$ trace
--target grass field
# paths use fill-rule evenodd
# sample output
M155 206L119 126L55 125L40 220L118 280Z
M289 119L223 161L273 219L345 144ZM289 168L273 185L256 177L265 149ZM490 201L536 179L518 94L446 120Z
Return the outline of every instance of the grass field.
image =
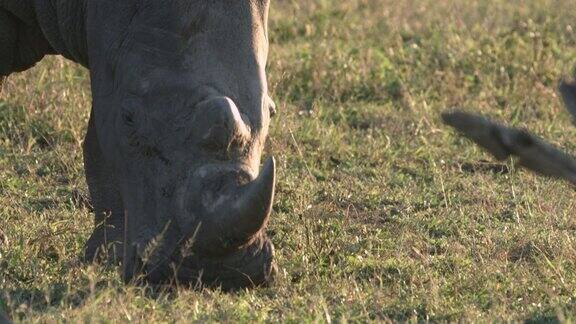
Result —
M272 46L268 72L271 86L278 108L265 154L277 156L280 168L277 198L269 231L277 248L280 273L273 287L228 294L212 290L198 291L182 288L167 292L122 285L118 269L80 264L77 257L92 228L80 148L91 104L87 71L58 57L46 59L34 69L7 79L0 102L0 307L18 322L105 321L272 321L469 320L562 320L576 317L576 194L571 186L517 169L512 162L494 163L489 156L442 125L438 114L448 108L461 107L527 128L572 152L576 151L576 132L556 93L557 82L576 66L576 5L573 0L345 0L273 0L270 25Z

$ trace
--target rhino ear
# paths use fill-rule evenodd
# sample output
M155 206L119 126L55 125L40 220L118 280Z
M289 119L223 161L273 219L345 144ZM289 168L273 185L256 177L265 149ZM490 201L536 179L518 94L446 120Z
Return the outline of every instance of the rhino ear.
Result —
M461 134L470 139L488 151L498 159L502 160L510 156L517 157L521 166L543 175L566 180L576 186L576 160L563 152L534 135L524 130L504 126L481 116L459 111L441 114L444 122L458 130Z
M563 98L564 103L567 109L572 116L573 121L576 125L576 84L565 81L562 81L559 86L559 90Z

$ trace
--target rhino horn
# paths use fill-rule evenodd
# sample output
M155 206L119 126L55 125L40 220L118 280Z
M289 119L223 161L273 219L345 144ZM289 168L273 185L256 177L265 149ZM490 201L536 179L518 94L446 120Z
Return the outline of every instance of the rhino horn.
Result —
M231 199L212 212L201 227L196 242L201 245L203 252L211 255L220 255L225 254L246 244L262 230L267 224L270 216L274 198L276 177L276 164L274 158L269 158L259 175L254 181L238 189Z

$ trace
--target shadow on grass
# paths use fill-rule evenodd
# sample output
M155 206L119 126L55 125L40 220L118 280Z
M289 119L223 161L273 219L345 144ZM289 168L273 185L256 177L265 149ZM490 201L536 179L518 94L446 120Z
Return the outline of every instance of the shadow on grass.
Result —
M88 288L78 290L70 291L70 287L66 284L60 283L53 283L47 289L29 288L20 288L4 292L0 297L5 301L7 314L14 320L23 321L31 312L38 313L44 313L52 309L57 309L61 307L73 308L80 307L84 302L93 292Z
M99 298L107 290L115 291L117 293L121 293L130 294L129 290L123 289L131 287L136 289L136 294L147 299L155 300L159 300L163 299L169 301L178 299L177 287L174 285L155 285L137 284L126 285L120 282L111 281L106 279L102 279L94 284L89 283L73 286L63 283L55 283L51 284L44 289L32 288L21 288L0 292L0 313L6 314L5 316L15 321L24 321L37 315L58 314L62 311L80 308ZM5 324L3 323L0 318L0 324ZM188 289L194 289L192 286Z

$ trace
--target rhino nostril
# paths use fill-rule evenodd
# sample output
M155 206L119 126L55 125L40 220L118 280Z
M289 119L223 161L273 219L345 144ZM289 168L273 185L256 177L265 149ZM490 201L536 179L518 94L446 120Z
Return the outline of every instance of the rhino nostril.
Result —
M226 149L231 141L229 137L229 133L226 128L219 125L210 128L208 132L202 140L202 147L210 151L220 151Z

